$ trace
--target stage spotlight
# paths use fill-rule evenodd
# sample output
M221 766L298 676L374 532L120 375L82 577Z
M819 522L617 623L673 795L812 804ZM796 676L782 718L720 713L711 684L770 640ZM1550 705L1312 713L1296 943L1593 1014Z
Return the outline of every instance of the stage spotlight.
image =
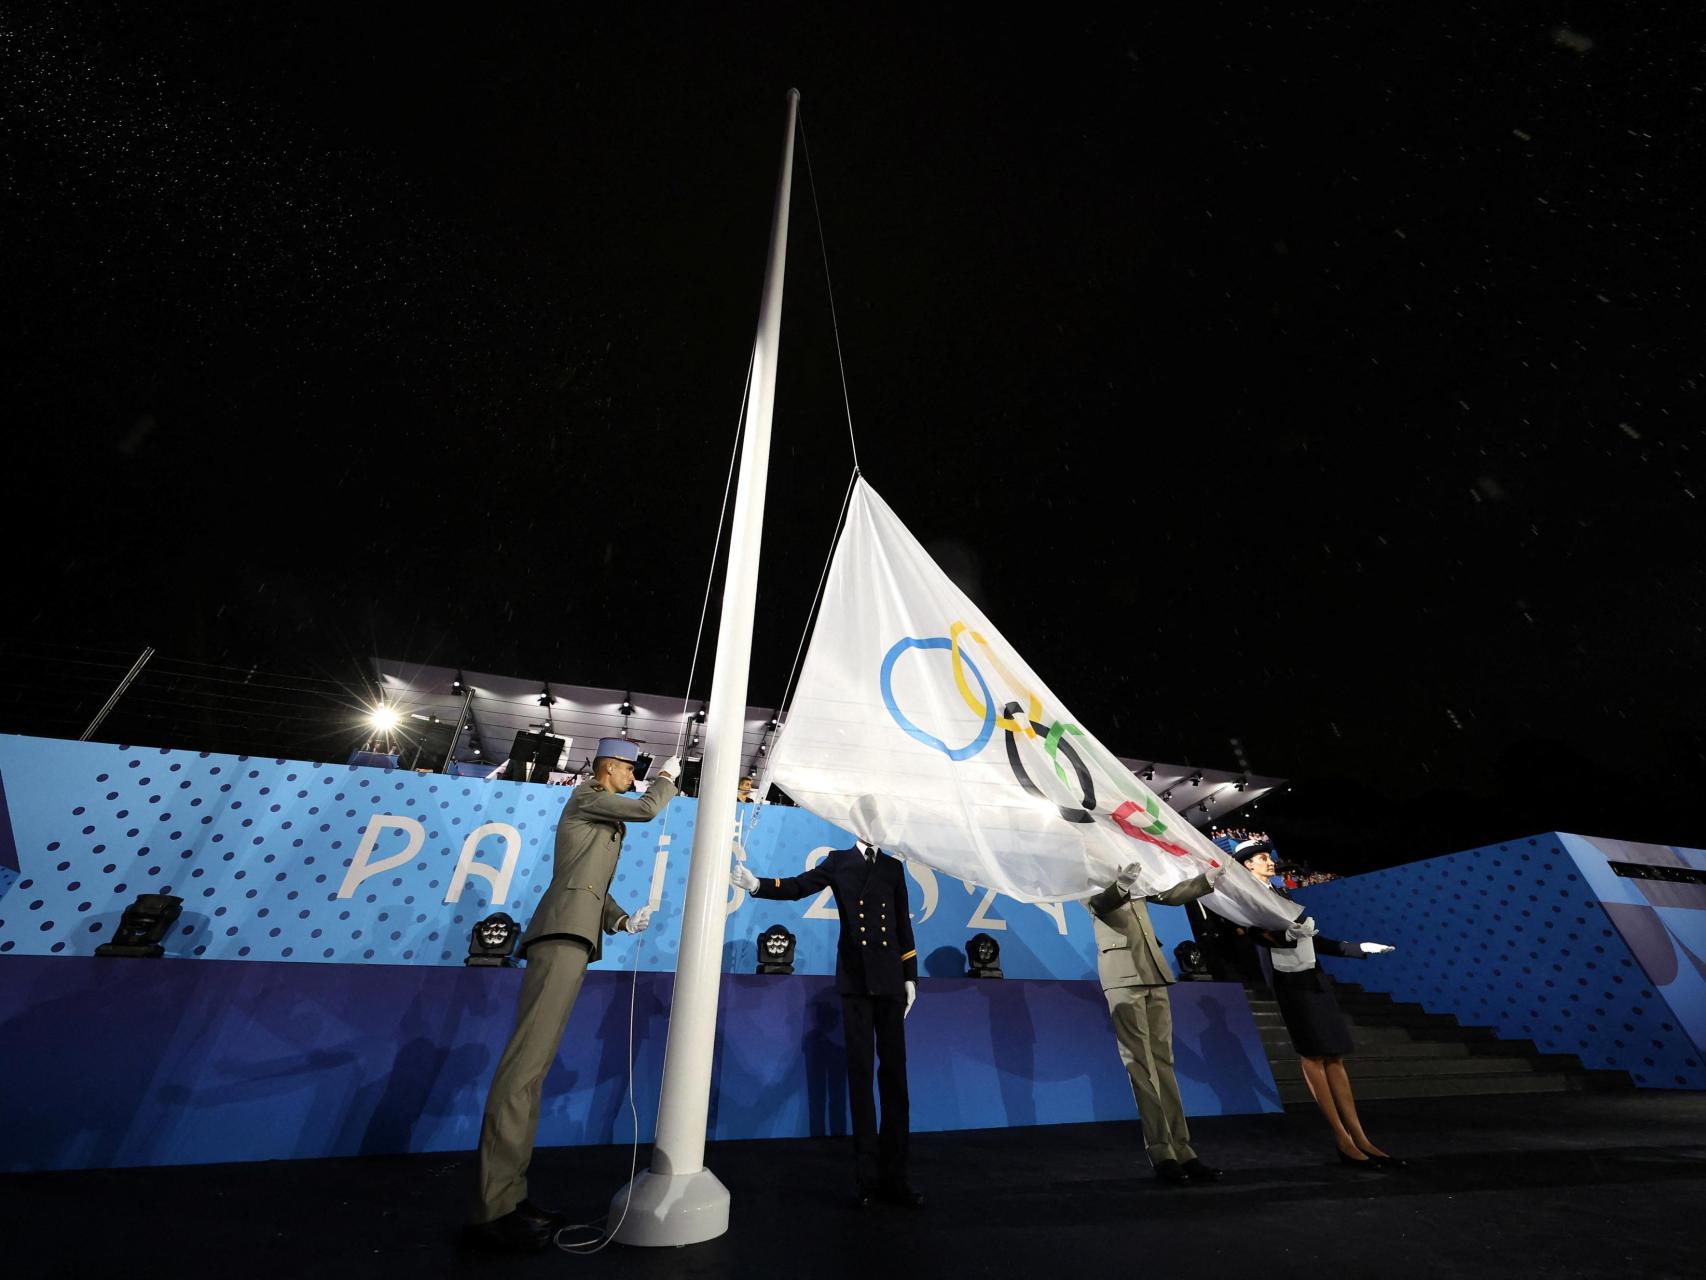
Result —
M1248 784L1248 779L1245 777L1241 777L1234 782L1234 790L1241 792L1245 790Z
M538 705L542 707L550 707L554 705L556 700L550 691L548 685L543 687L542 691L536 700Z
M1193 940L1186 940L1175 946L1174 953L1176 965L1183 980L1212 980L1204 954L1199 944Z
M1145 768L1140 775L1144 781L1153 781L1155 776L1155 772L1152 765Z
M1198 806L1199 811L1205 814L1208 813L1208 807L1205 800L1205 802L1200 802Z
M1200 771L1191 776L1190 783L1193 787L1200 786L1203 780L1203 775Z
M707 705L702 705L695 715L694 719L696 723L702 724L706 721L707 713Z
M466 691L466 686L463 680L460 670L453 679L450 685L454 694L461 695Z
M1004 975L999 965L999 944L987 933L978 933L964 945L968 966L968 977L975 978L1002 979Z
M521 932L515 920L506 913L498 912L477 921L471 932L469 950L464 966L477 967L516 967L516 962L511 955Z
M767 745L762 743L758 746L758 752L761 756L767 754Z
M634 707L631 701L631 693L626 695L619 708L619 713L626 717L631 716L634 712Z
M141 894L124 910L111 942L97 946L95 955L106 957L159 958L164 957L163 939L170 927L180 917L183 899L175 895Z
M1163 792L1161 799L1165 802L1170 802L1172 797L1172 792L1170 788Z
M374 729L383 733L387 733L394 729L399 722L400 716L396 710L383 704L379 704L372 709L369 714L369 722Z
M755 973L763 975L792 975L797 937L780 924L773 924L760 934L757 939L758 964Z

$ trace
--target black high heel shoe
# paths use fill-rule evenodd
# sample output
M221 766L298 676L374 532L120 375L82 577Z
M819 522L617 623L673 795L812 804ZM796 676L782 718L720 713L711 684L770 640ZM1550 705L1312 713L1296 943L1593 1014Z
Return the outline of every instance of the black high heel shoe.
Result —
M1374 1157L1366 1156L1360 1159L1348 1155L1343 1151L1335 1147L1335 1152L1340 1162L1361 1169L1372 1170L1381 1168Z
M1406 1159L1389 1156L1381 1156L1365 1153L1370 1163L1383 1172L1390 1172L1403 1170L1408 1167Z

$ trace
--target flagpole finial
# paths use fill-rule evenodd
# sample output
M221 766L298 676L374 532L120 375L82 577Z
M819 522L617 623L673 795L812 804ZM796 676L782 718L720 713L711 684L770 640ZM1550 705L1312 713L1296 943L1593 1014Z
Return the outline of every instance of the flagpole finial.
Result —
M791 88L788 92L787 97L790 102L797 104L801 97L800 91L796 88Z

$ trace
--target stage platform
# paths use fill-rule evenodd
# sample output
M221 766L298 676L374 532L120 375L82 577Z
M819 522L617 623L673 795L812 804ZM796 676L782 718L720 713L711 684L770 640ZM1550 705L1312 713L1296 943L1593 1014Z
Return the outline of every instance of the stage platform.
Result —
M14 1172L458 1151L474 1147L493 1066L514 1024L521 970L237 961L155 961L16 956L0 962L0 1059L8 1065L0 1102L0 1169ZM1096 981L980 981L962 978L925 981L907 1028L914 1132L1124 1119L1134 1105ZM709 1124L712 1139L831 1137L848 1132L840 1003L831 977L727 975L722 978ZM590 972L544 1091L538 1141L547 1145L630 1143L634 1132L626 1099L630 1004L636 1021L633 1070L643 1141L652 1140L674 975ZM1280 1110L1277 1090L1244 991L1235 984L1190 981L1173 987L1174 1045L1183 1102L1191 1116Z
M474 1172L469 1154L441 1154L0 1176L0 1226L13 1259L34 1258L26 1274L53 1277L205 1275L249 1277L743 1277L1007 1277L1112 1275L1309 1277L1434 1276L1663 1277L1699 1275L1699 1207L1706 1192L1706 1093L1648 1092L1368 1103L1364 1119L1375 1138L1411 1160L1410 1170L1389 1176L1339 1167L1313 1109L1193 1121L1202 1155L1230 1171L1222 1184L1179 1190L1158 1185L1144 1168L1135 1121L920 1134L914 1140L914 1180L930 1199L923 1210L856 1210L848 1203L850 1156L845 1138L713 1142L707 1160L735 1195L732 1231L719 1240L684 1250L641 1251L614 1245L590 1259L553 1252L523 1259L468 1254L456 1243ZM541 1150L532 1170L536 1197L593 1216L628 1175L629 1150L607 1146Z

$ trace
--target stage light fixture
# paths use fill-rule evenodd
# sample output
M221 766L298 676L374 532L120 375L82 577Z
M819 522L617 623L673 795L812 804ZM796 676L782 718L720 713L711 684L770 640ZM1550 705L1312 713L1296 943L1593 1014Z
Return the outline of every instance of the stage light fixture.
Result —
M634 707L631 701L631 693L625 695L624 699L620 705L619 712L624 716L631 716L634 712Z
M1212 981L1206 958L1200 945L1195 940L1186 940L1177 945L1174 950L1175 961L1182 980Z
M1161 799L1165 802L1170 802L1172 797L1171 787L1163 792Z
M164 957L163 939L171 926L181 915L183 899L175 895L141 894L125 908L111 941L97 947L95 954L103 957L160 958Z
M1239 777L1234 784L1235 791L1243 792L1246 788L1249 780L1245 777Z
M511 954L520 935L520 928L514 919L505 912L497 912L481 919L473 926L470 937L469 952L463 964L470 967L516 967L516 962Z
M1208 812L1208 807L1205 801L1199 803L1198 807L1199 811L1205 814Z
M767 754L767 745L762 743L758 746L758 752L761 756Z
M708 704L702 704L701 708L695 714L694 719L696 723L702 724L706 721Z
M396 710L381 703L374 707L369 714L369 722L374 729L383 732L388 732L396 727L400 718Z
M1004 975L999 965L999 944L988 933L978 933L965 944L969 978L1002 979Z
M1203 774L1199 771L1191 776L1190 783L1193 787L1200 786L1203 780Z
M1144 781L1153 781L1155 776L1155 772L1152 765L1145 768L1140 775Z
M454 693L460 695L466 691L466 686L462 678L462 674L459 670L451 683L451 687Z
M796 945L796 936L779 923L770 926L757 937L757 949L758 961L756 973L762 975L791 975L794 971L794 960Z
M554 705L556 700L549 689L548 685L543 687L542 691L536 700L538 705L542 707L550 707Z

